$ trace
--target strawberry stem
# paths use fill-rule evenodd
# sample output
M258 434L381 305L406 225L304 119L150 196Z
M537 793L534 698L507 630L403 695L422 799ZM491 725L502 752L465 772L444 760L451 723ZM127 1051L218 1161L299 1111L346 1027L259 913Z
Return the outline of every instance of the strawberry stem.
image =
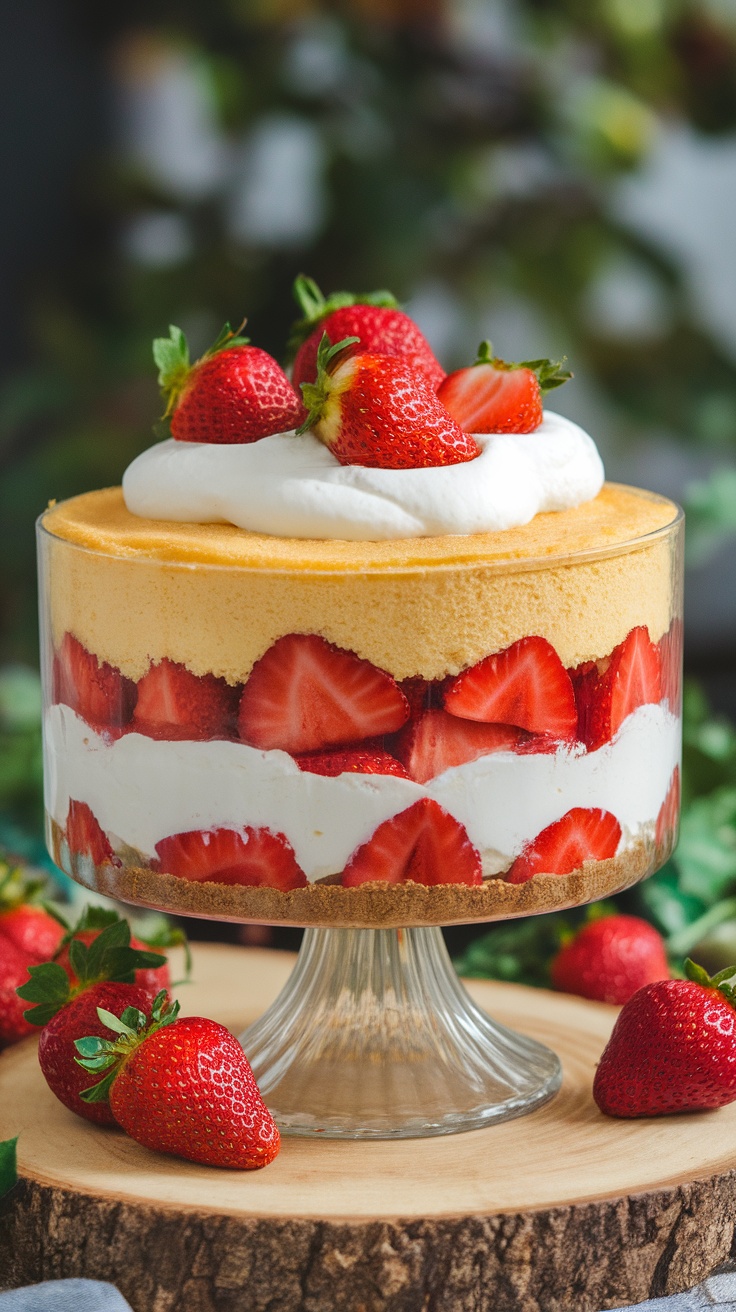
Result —
M322 415L329 395L329 381L330 375L335 366L336 358L350 347L360 342L359 337L348 337L335 344L331 344L326 332L324 332L319 346L317 358L318 377L314 383L301 383L304 404L308 412L306 419L296 430L297 436L314 427Z
M327 316L336 310L359 304L390 308L398 308L398 302L390 291L383 289L371 293L355 294L344 291L333 292L326 298L315 281L301 273L295 280L293 287L294 297L302 313L302 318L295 321L292 325L287 345L287 359L291 360L301 345Z
M686 978L706 988L714 989L720 993L730 1005L736 1007L736 986L729 983L736 975L736 965L723 969L714 976L710 976L705 969L690 958L686 958L684 964Z

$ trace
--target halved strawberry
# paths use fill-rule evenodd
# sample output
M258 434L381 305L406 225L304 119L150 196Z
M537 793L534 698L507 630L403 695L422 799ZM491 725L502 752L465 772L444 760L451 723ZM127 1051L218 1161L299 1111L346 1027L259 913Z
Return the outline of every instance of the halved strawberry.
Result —
M553 363L546 359L510 364L494 356L490 342L485 341L480 344L478 356L473 365L453 372L442 381L438 389L439 398L464 431L473 434L482 434L507 432L526 433L537 429L543 420L543 394L567 381L572 375L568 372L561 372L561 362Z
M166 838L156 845L157 861L151 863L157 870L191 881L274 888L284 891L306 886L306 877L296 861L293 849L284 834L267 829L245 826L241 829L220 828L184 832Z
M67 842L72 855L81 855L91 858L96 866L106 862L115 861L113 850L104 832L89 806L83 802L70 800L65 830Z
M621 838L621 825L610 812L593 808L574 808L539 833L533 841L525 845L505 876L507 882L520 885L538 874L564 875L576 871L587 861L609 859L615 855Z
M667 794L658 814L655 831L655 841L658 846L665 842L672 833L676 837L679 818L681 794L680 770L676 765L671 778Z
M409 723L399 736L396 750L407 769L410 777L419 783L425 783L449 768L467 763L494 752L515 750L520 741L527 736L523 731L509 725L480 723L460 719L442 710L428 710Z
M374 881L397 883L410 881L427 885L452 884L478 885L482 883L482 870L480 857L462 825L433 799L422 798L405 810L379 825L370 838L352 854L343 872L342 882L345 887L354 887Z
M606 661L585 663L572 672L578 708L578 734L589 750L595 750L613 738L629 714L642 705L659 703L662 696L661 659L658 647L650 641L647 627L639 626L631 630Z
M68 705L93 727L119 727L129 722L135 704L136 685L107 662L99 662L96 656L87 650L71 633L66 632L54 659L53 674L53 701Z
M578 715L571 680L554 648L545 638L535 635L522 638L506 649L482 660L453 679L444 695L444 708L453 715L470 720L514 726L563 741L570 741L576 736Z
M353 653L332 644L315 634L289 634L277 640L255 665L245 685L240 703L239 730L243 741L262 749L279 749L296 754L303 754L394 732L403 725L409 714L408 703L392 677Z
M660 639L658 644L661 666L661 691L663 699L667 700L670 708L675 714L679 713L681 698L683 648L683 620L676 616L672 621L669 629Z
M180 664L165 658L152 665L138 683L138 693L132 726L138 732L157 739L172 739L203 740L225 738L234 734L239 690L229 686L226 681L211 674L197 676Z
M409 775L401 762L387 752L376 749L368 750L358 749L329 753L316 753L296 756L295 760L300 770L326 776L335 777L343 773L386 774L408 779Z

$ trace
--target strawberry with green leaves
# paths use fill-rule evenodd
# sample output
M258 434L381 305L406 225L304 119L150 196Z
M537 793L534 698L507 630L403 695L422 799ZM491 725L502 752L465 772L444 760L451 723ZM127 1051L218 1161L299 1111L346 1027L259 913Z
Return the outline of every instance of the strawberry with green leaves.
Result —
M302 312L302 318L293 325L289 345L291 351L296 352L292 372L292 383L297 390L303 383L314 383L318 372L318 353L322 336L326 335L330 344L335 344L346 338L356 339L355 351L378 353L399 358L415 373L422 377L431 390L436 391L445 376L426 339L411 318L400 309L394 296L386 290L360 295L338 291L326 298L312 279L300 275L294 283L294 294Z
M74 926L67 925L59 918L66 931L58 944L52 959L67 972L73 989L80 983L74 971L71 960L71 946L75 939L88 948L109 926L119 924L123 919L115 910L105 907L87 904ZM188 979L191 968L191 956L185 931L175 926L165 923L152 935L148 935L144 940L131 935L129 945L134 950L144 953L182 945L185 953L185 974ZM161 957L161 964L138 967L135 971L133 982L153 996L162 989L169 989L172 983L167 958Z
M163 992L155 999L151 1009L130 1006L119 1015L101 1007L98 1011L99 1024L106 1027L106 1038L98 1030L76 1040L79 1062L89 1084L90 1075L103 1076L82 1093L87 1107L108 1106L118 1124L137 1142L155 1151L169 1153L205 1165L247 1170L263 1167L272 1161L280 1149L279 1131L263 1101L242 1047L224 1026L203 1017L178 1018L178 1003L170 1003Z
M437 389L439 398L464 431L472 434L512 433L528 433L538 428L543 421L543 397L547 392L560 386L572 377L571 372L562 370L563 361L554 363L546 359L509 363L493 355L491 342L485 341L480 344L477 360L472 365L449 374Z
M159 385L167 402L165 417L170 417L171 436L180 441L222 444L241 444L254 442L264 437L292 429L303 420L303 406L281 367L266 351L249 344L249 339L235 333L226 324L213 346L192 365L185 335L178 327L171 325L168 338L157 338L153 345L154 360L159 370Z
M736 967L729 967L711 978L703 968L689 960L685 962L687 979L666 979L640 988L622 1009L596 1071L592 1093L600 1110L610 1116L626 1118L659 1116L681 1112L713 1110L736 1100L736 990L733 984Z
M474 439L462 431L425 380L402 359L378 353L353 353L350 349L358 338L347 338L332 345L324 333L317 355L317 382L301 385L308 416L297 431L311 430L326 445L341 464L387 469L424 468L451 465L475 459L481 453Z
M46 888L45 881L26 878L21 870L0 857L0 1048L18 1041L34 1031L23 1015L23 1007L15 991L27 978L28 967L49 959L55 952L64 932L63 926L37 901Z
M167 960L161 954L133 948L128 921L115 919L88 944L73 936L68 943L68 969L58 962L49 961L29 968L30 979L17 990L19 998L34 1005L23 1013L30 1026L42 1027L38 1047L39 1064L50 1089L63 1104L78 1115L100 1124L113 1124L114 1120L106 1103L86 1104L79 1096L89 1081L76 1062L73 1045L75 1040L96 1031L104 1035L96 1012L99 1006L122 1012L127 1006L148 1007L155 990L135 984L136 971L162 968Z

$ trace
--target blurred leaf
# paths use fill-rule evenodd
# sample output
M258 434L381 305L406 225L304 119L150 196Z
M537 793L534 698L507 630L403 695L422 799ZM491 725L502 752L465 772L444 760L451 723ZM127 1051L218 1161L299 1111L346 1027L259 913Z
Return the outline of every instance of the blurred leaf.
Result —
M709 559L736 530L736 469L723 467L713 471L707 479L690 485L686 492L684 499L688 527L686 541L687 560L690 565L702 564Z
M679 887L682 892L701 899L707 906L724 895L736 884L736 787L725 786L706 797L696 798L681 818L679 842L673 860L679 874Z

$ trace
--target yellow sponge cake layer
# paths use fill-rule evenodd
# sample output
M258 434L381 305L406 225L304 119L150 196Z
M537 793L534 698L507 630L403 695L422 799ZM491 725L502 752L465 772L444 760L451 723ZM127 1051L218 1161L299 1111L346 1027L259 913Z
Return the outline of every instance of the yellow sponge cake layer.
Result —
M88 493L51 507L41 519L46 535L41 559L49 577L52 635L56 645L67 630L99 657L135 680L162 656L183 663L197 675L211 671L233 683L244 681L257 658L279 637L287 632L316 632L402 678L417 675L430 679L453 673L531 632L547 637L568 667L607 654L635 625L646 624L655 641L669 628L673 570L680 568L664 531L680 513L672 501L635 489L607 483L597 498L569 511L540 514L525 526L496 533L372 542L287 539L255 534L224 524L187 524L141 519L127 512L119 487Z

